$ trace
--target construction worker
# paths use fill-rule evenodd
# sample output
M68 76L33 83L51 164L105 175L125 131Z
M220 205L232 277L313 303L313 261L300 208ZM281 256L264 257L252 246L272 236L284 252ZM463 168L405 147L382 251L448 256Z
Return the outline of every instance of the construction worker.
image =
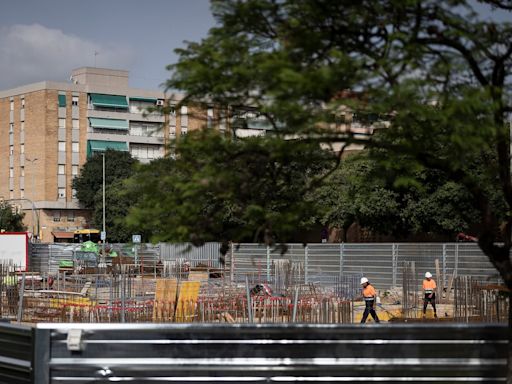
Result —
M422 285L424 293L423 316L424 318L426 314L426 309L429 302L430 302L433 308L434 312L434 317L437 318L435 302L435 290L437 286L435 282L432 278L432 274L429 272L425 272L425 280L423 280L423 285Z
M371 285L366 277L362 277L361 280L363 298L365 302L365 309L360 323L365 323L369 314L370 314L376 323L379 323L380 321L375 311L374 307L376 300L376 292L375 288Z

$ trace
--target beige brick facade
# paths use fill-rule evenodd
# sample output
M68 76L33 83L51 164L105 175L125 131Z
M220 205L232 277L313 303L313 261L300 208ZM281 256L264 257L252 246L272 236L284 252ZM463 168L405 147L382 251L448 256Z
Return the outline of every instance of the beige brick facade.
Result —
M25 226L42 242L53 242L55 233L70 232L91 226L91 213L83 209L73 196L72 185L73 175L87 160L89 143L93 141L114 142L125 142L127 150L144 147L161 149L170 140L169 116L153 115L147 116L131 109L131 100L146 98L150 100L165 100L163 92L128 88L128 72L94 68L82 68L73 72L72 82L65 83L49 82L36 83L0 92L0 197L22 208L25 213ZM192 105L188 107L186 130L190 132L205 127L207 122L207 106ZM98 108L92 102L92 94L124 96L130 106L126 110ZM127 131L116 131L91 127L90 118L124 120L129 126ZM163 124L164 136L160 138L140 135L131 125L146 121L153 124ZM179 109L176 114L176 138L182 134L182 117ZM59 95L65 95L66 107L59 107ZM179 103L179 96L173 96L173 100L166 100L171 106ZM74 106L72 100L78 96L78 105ZM219 117L216 109L214 116Z

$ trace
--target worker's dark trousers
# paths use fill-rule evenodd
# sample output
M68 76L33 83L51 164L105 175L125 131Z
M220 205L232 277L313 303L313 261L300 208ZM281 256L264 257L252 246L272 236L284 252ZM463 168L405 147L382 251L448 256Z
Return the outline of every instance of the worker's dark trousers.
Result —
M374 304L375 300L365 300L365 308L362 319L361 318L361 323L365 323L369 314L371 314L371 315L376 323L379 323L380 321L378 317L374 308Z
M425 294L424 301L423 310L423 314L427 313L426 312L427 306L430 301L434 311L434 314L436 314L435 295L435 293L433 293L431 298L430 299L429 294Z

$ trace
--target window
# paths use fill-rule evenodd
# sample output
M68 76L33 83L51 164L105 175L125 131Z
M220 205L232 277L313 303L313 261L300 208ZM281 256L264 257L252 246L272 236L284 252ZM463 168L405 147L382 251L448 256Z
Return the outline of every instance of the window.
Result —
M14 111L14 100L10 100L10 111Z
M21 109L24 109L25 105L25 99L23 96L21 99Z
M211 128L213 127L214 111L212 107L211 107L207 109L207 128Z
M226 130L227 122L225 109L221 109L219 113L219 130L224 131Z
M58 106L61 107L66 107L66 95L64 94L59 94L58 97Z
M21 144L20 147L20 154L24 154L25 153L24 148L24 144Z
M181 127L187 127L188 125L188 107L186 106L182 106L180 111L181 115Z
M72 198L75 199L77 198L77 193L76 189L72 189ZM68 220L69 222L69 218L68 216ZM73 218L74 220L74 217Z
M136 121L130 121L130 135L135 136L159 137L163 137L163 132L161 129L161 123L144 122Z
M72 122L72 128L75 129L79 129L79 119L73 119Z
M14 176L14 169L12 168L10 168L9 171L10 178L13 178Z
M12 123L10 123L9 127L9 131L10 133L14 132L14 124Z
M78 106L79 102L79 96L72 96L72 106Z
M10 197L8 198L13 199L14 199L14 191L12 190L11 189L9 195Z
M20 198L23 198L21 199L25 198L25 193L24 189L20 189Z
M61 220L61 212L59 211L55 211L53 217L53 221L56 222L60 222Z
M59 128L66 128L66 119L64 118L59 118L58 120L59 124Z
M23 131L25 130L25 123L26 122L22 121L20 123L20 130Z
M61 164L59 164L58 167L58 174L60 175L64 175L65 173L65 165Z
M58 198L65 198L66 196L66 189L64 188L58 188ZM60 215L59 213L59 217L60 219Z
M170 112L170 125L171 127L175 127L176 125L176 111L174 107L173 107Z
M132 100L131 98L130 103L130 112L133 113L142 113L146 112L149 108L154 107L155 107L155 102L150 101L136 100Z
M67 221L70 222L74 222L75 218L74 211L70 210L67 213Z
M130 151L133 157L140 159L148 159L150 160L162 157L163 155L163 147L156 145L151 145L138 144L130 146Z
M61 152L65 152L66 150L66 142L64 141L59 141L58 144L58 151Z
M21 177L24 177L25 175L25 170L24 166L21 166L20 169L20 173Z
M74 176L78 175L78 165L72 165L72 175Z
M74 153L78 153L79 151L79 143L77 142L73 142L72 145L72 152Z
M176 135L176 127L171 126L170 129L170 136L175 137Z
M181 129L181 133L182 135L186 135L188 132L188 131L187 127L182 127Z
M13 155L14 151L14 147L12 144L10 147L10 155Z

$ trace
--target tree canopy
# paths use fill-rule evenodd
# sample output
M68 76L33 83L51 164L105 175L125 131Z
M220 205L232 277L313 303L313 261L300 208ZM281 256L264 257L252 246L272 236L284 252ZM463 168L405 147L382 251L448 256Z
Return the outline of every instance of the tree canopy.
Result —
M198 245L208 241L251 241L273 244L290 240L296 232L311 225L307 218L314 216L314 205L303 198L318 174L320 174L335 160L333 154L321 149L317 145L293 140L286 141L255 137L238 141L209 130L191 132L176 144L176 157L157 160L141 167L139 172L127 182L128 195L139 196L139 202L131 210L127 220L133 227L141 229L154 241L191 242Z
M12 206L7 203L2 203L0 206L0 230L8 232L23 232L27 230L23 223L23 219L25 215L25 213L21 211L20 212L14 211Z
M470 194L463 186L450 180L440 172L435 170L420 170L413 176L422 183L409 183L397 186L395 182L399 175L392 173L367 150L344 159L339 169L327 178L323 184L308 196L318 204L318 219L323 224L343 229L345 235L349 227L355 223L375 233L394 236L399 239L418 234L427 234L447 237L453 239L457 233L474 230L479 221L478 211Z
M105 181L106 221L107 239L111 242L125 242L130 241L131 235L124 222L124 217L127 215L131 202L120 193L123 187L122 182L134 173L137 161L127 152L108 150L104 153L105 157ZM98 153L92 156L84 165L79 175L73 181L73 187L77 192L77 199L87 208L92 209L92 217L93 225L98 228L102 228L102 221L103 201L102 197L103 175L103 155Z
M512 23L482 18L476 11L475 2L469 0L353 1L304 0L299 2L291 0L212 1L212 8L217 24L200 43L192 42L178 52L180 60L169 67L173 75L166 85L171 89L183 90L186 94L184 101L196 100L232 106L247 105L255 107L274 124L276 135L297 135L305 140L328 143L338 142L345 146L362 138L341 123L344 108L378 116L386 116L387 126L366 142L367 147L386 149L386 156L380 160L395 177L396 186L423 183L417 176L428 170L441 172L447 181L466 189L477 209L480 223L479 244L512 289L512 266L509 256L512 240L512 184L510 176L510 138L508 115L512 111L510 71L512 64ZM480 0L481 6L494 8L510 17L510 2L497 0ZM481 165L478 176L467 165L486 155L490 160ZM482 183L482 177L490 183Z

